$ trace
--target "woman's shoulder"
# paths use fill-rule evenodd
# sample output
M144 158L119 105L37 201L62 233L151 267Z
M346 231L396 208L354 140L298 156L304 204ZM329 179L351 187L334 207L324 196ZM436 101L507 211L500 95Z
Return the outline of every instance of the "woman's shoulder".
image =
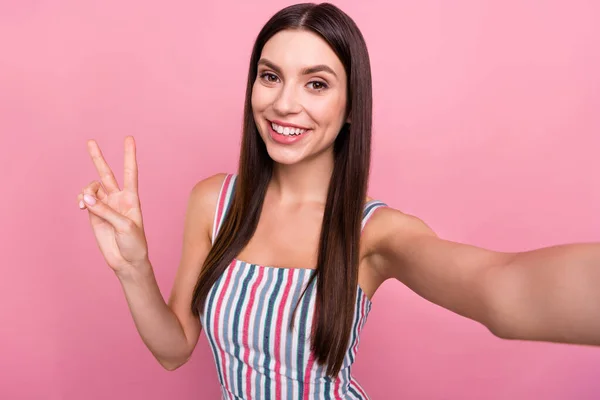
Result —
M372 212L374 210L378 208L385 208L389 207L386 203L378 199L370 197L371 196L366 196L363 207L365 212L368 214Z
M211 232L218 201L224 183L227 177L232 174L224 173L218 173L207 177L198 182L193 186L189 195L188 204L188 219L193 219L196 223L200 223L205 227L207 232Z
M380 200L368 197L366 205L367 209L371 205L373 209L373 212L369 219L370 231L385 231L390 228L405 224L410 225L420 220L419 218L395 208Z
M418 217L404 212L389 205L381 200L370 197L367 197L365 208L365 220L364 233L365 239L370 239L375 242L379 241L385 236L403 227L409 229L420 221Z
M203 203L208 203L208 205L212 204L216 205L217 200L223 184L226 178L232 174L224 173L217 173L202 180L197 182L193 187L191 191L191 195L196 201L200 201Z
M375 207L368 219L368 223L365 224L363 235L370 249L378 249L382 243L388 242L392 238L396 238L401 237L408 238L415 235L430 234L431 229L423 220L416 216L391 207L386 204L376 201L372 203L380 203L382 207Z

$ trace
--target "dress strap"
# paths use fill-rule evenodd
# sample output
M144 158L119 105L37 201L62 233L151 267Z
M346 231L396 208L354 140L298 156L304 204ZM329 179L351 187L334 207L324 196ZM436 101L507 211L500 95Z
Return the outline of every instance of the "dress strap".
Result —
M366 203L363 213L362 223L361 228L361 233L363 229L364 230L365 225L377 209L383 207L387 207L389 206L385 203L381 201L377 200L372 200Z
M237 174L227 174L223 182L219 195L214 219L213 223L212 236L212 243L214 244L215 241L220 228L225 218L225 216L229 208L232 201L235 184L237 178Z

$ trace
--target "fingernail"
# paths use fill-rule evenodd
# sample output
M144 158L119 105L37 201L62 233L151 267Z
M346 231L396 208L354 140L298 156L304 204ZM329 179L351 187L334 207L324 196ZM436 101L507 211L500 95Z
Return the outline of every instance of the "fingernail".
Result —
M79 208L82 209L85 207L84 201L82 200L80 200L79 203Z
M96 202L96 200L91 196L87 194L86 194L82 197L84 197L84 201L88 204L93 206Z

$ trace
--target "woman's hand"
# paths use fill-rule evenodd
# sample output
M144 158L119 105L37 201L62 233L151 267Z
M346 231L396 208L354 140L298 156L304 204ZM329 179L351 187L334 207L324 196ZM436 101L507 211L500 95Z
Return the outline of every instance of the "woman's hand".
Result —
M138 169L136 158L135 140L132 136L125 137L124 188L120 189L113 173L103 157L98 144L93 140L88 141L88 151L100 176L100 181L93 181L79 194L78 198L80 209L88 209L91 226L100 250L109 266L118 274L144 265L148 260L148 248L144 230L140 201L138 195Z

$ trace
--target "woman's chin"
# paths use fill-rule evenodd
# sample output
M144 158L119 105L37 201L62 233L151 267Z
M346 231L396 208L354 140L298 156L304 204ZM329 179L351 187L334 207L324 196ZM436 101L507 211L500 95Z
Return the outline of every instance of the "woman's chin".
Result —
M270 157L275 163L285 165L291 165L298 164L304 158L302 153L296 150L282 148L276 145L267 145L267 151Z
M275 142L272 138L268 137L263 139L266 146L267 152L272 160L277 163L289 165L297 163L301 159L304 152L302 148L304 146L298 146L282 144Z
M268 155L275 163L288 166L306 163L310 163L323 157L328 158L333 157L333 143L328 147L324 149L316 149L311 146L299 146L295 147L287 146L282 146L276 143L267 143L266 147Z

